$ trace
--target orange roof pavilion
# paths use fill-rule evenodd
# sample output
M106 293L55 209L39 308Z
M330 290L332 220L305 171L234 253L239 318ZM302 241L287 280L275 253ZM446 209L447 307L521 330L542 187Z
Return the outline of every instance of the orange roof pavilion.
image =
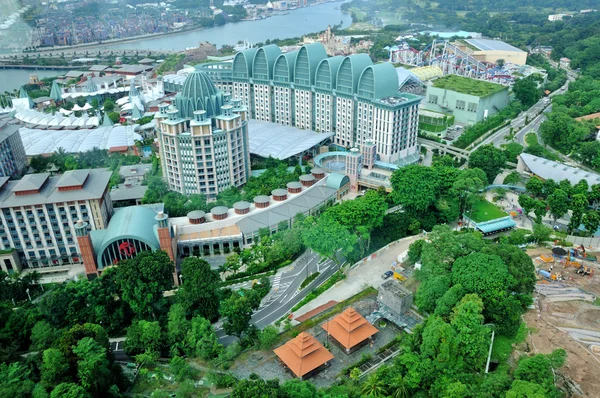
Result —
M311 335L303 331L295 338L282 345L273 351L297 377L302 377L335 357L320 343Z
M353 308L349 307L345 311L328 322L322 325L322 328L326 331L349 352L354 347L361 343L375 334L378 333L378 329L372 325L361 315Z

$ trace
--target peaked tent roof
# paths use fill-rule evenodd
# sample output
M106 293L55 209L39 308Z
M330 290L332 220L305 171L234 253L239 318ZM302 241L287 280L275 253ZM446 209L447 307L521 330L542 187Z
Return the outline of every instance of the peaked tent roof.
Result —
M62 91L56 80L54 80L52 84L50 95L50 98L57 102L62 100Z
M108 115L108 112L105 112L102 121L102 126L107 127L113 126L114 124Z
M29 108L33 108L34 104L32 100L22 85L20 88L19 98L24 98L28 99L29 104Z
M378 332L377 328L372 325L360 314L353 307L348 307L343 313L322 325L322 328L327 332L346 349L350 349L364 341Z
M303 331L295 338L289 341L285 344L275 349L274 352L298 378L305 375L334 358L334 356L319 342L311 335Z

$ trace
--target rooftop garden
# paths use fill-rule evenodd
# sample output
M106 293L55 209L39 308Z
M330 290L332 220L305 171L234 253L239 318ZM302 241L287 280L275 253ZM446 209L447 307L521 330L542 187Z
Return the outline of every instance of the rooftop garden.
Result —
M502 85L455 75L446 75L446 76L433 80L433 87L455 91L461 93L480 97L484 97L506 89L507 88Z

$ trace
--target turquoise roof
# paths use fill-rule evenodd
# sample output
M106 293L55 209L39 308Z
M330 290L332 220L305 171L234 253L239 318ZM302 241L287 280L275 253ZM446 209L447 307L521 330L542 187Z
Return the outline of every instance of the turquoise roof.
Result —
M183 84L183 87L180 93L175 96L176 108L180 111L181 118L194 118L193 111L205 110L207 117L215 116L220 114L223 103L223 93L217 90L209 76L202 70L196 69L188 75Z
M500 218L484 222L476 223L476 228L485 234L488 234L505 230L516 227L517 223L516 225L515 221L509 216Z
M89 77L86 83L85 87L87 92L90 93L94 93L98 91L98 88L96 84L94 83L92 78L90 77Z
M327 58L321 61L318 66L316 71L314 84L315 88L320 89L331 90L335 90L336 84L337 73L340 66L345 57L343 56L336 56L331 58Z
M273 79L274 82L291 83L294 78L294 70L295 62L298 54L298 50L293 52L286 53L279 55L274 64Z
M351 95L356 93L359 79L364 69L374 64L368 54L355 54L345 57L339 68L336 81L336 90L337 92Z
M234 58L232 68L232 78L242 78L247 79L252 77L252 69L254 58L258 50L255 48L251 48L237 53Z
M56 80L54 80L51 87L50 98L51 98L56 102L61 101L62 99L62 92Z
M106 127L110 127L114 125L114 124L108 115L108 112L105 112L103 117L102 120L102 126Z
M19 98L27 98L29 103L29 107L32 108L33 108L34 104L32 99L31 99L26 91L23 86L21 86L19 96Z
M351 182L348 176L344 174L338 173L331 173L327 178L326 185L327 187L332 188L338 190Z
M294 84L302 86L311 86L314 82L314 76L318 65L323 59L327 58L327 54L325 48L322 43L317 42L302 46L299 51L296 60L294 68Z
M140 241L148 245L154 250L158 250L160 246L155 228L157 224L156 218L156 213L144 206L130 206L122 209L116 212L111 219L107 228L104 230L91 231L90 233L99 266L102 264L102 255L105 249L112 243L121 239L132 239Z
M369 66L364 69L360 77L357 90L357 95L371 100L394 96L398 94L399 83L397 71L391 63L387 62Z
M267 81L272 79L274 63L281 54L281 49L276 45L273 44L265 46L258 49L253 61L252 74L253 79Z

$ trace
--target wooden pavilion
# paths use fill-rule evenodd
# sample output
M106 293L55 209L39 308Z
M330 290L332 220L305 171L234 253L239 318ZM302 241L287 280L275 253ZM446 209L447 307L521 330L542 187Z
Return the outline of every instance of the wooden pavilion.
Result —
M303 331L295 338L289 341L283 345L275 349L274 352L285 365L289 369L298 377L302 378L308 375L316 373L320 367L328 363L334 356L320 343L311 335Z
M371 324L360 314L353 307L348 307L345 311L322 325L322 328L330 335L344 348L347 354L351 353L354 349L360 348L361 345L371 339L379 330Z

